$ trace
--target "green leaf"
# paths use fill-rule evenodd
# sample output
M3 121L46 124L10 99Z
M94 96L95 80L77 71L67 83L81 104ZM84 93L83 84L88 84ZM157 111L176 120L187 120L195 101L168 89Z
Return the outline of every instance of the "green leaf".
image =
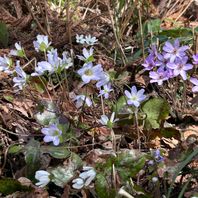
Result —
M51 181L55 183L57 186L64 187L64 185L68 183L74 176L75 174L74 170L75 170L73 165L71 164L67 165L69 166L61 166L63 167L59 166L57 167L51 171L52 177Z
M116 114L120 112L123 107L126 106L126 98L123 96L121 96L118 100L113 107L113 112L116 112Z
M13 145L9 147L8 153L11 154L16 154L22 151L23 147L22 145Z
M171 186L169 188L167 198L170 198L172 190L173 190L175 180L184 167L191 162L192 159L198 155L198 148L194 148L196 149L189 155L189 154L187 155L185 160L181 162L177 168L177 170L176 170L174 175L173 176Z
M13 102L14 98L12 95L5 95L3 96L4 98L5 99L9 102Z
M148 130L152 128L155 129L159 128L162 121L163 121L168 117L170 109L169 105L167 101L161 98L154 98L145 102L142 107L143 112L147 115L145 122L145 126Z
M25 186L22 186L20 182L16 180L9 178L4 178L6 179L1 179L0 182L0 194L1 192L4 196L7 195L11 194L17 191L27 191L31 189Z
M32 138L26 146L25 145L24 151L25 149L24 155L25 153L25 160L27 165L26 168L26 173L29 179L34 179L34 177L35 171L39 169L40 165L41 154L40 151L40 142L33 139Z
M6 48L8 45L8 40L9 36L7 27L5 23L1 22L0 23L0 44L4 45L2 46Z
M41 152L43 153L47 153L51 155L53 157L59 159L63 159L69 157L71 153L67 148L62 146L58 147L52 146L41 146Z
M83 164L81 159L77 154L73 153L71 153L71 156L69 162L66 166L59 166L52 170L51 172L52 176L52 180L51 181L55 183L57 186L64 187L64 185L70 181L74 176L76 171L76 169L80 168Z
M108 183L104 175L100 173L98 175L97 173L95 185L97 196L100 198L109 198L116 197L116 193L115 190L114 190L110 188Z

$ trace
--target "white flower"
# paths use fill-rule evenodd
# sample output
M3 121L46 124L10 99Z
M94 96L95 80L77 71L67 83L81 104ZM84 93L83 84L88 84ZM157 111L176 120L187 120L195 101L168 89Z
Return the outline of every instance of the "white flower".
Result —
M120 119L114 119L115 117L115 112L113 112L110 118L110 120L106 115L102 115L100 120L98 121L103 125L105 125L109 127L110 128L112 128L114 123Z
M101 65L99 64L95 66L94 67L92 62L85 64L82 68L77 71L77 72L81 77L84 83L86 84L90 82L92 80L96 80L100 79L97 77L100 76L100 75L103 70Z
M42 52L47 51L47 50L50 46L51 42L48 41L48 36L42 35L37 35L36 39L37 37L37 39L38 40L34 41L33 42L34 47L37 52L42 51Z
M72 66L73 66L72 57L71 59L68 55L68 52L64 51L62 54L63 59L61 61L61 68L67 69Z
M14 77L13 80L14 84L15 82L14 87L18 86L20 90L21 89L22 91L22 87L26 84L28 77L26 73L24 72L20 66L20 64L18 60L16 64L17 64L17 65L15 69L16 73L17 73L17 77Z
M82 44L86 43L85 42L84 35L78 35L77 33L76 38L76 42Z
M76 101L76 107L79 108L82 106L83 106L84 102L89 108L92 104L92 101L91 100L88 96L82 95L78 95L72 100L75 101Z
M72 187L76 189L80 189L84 187L84 183L83 179L79 178L74 179L72 182L73 183Z
M85 187L89 186L91 182L95 179L96 175L96 174L95 170L92 167L86 166L83 167L83 171L84 172L80 173L79 178L74 179L72 182L73 183L72 187L76 189L80 189L84 187L85 185Z
M11 50L9 54L13 56L25 57L25 53L23 48L22 47L20 43L15 43L15 46L16 50Z
M42 187L46 186L50 181L50 177L49 179L50 173L47 173L49 172L42 170L38 170L40 171L36 171L35 176L35 177L39 182L36 183L37 186Z
M0 57L0 71L9 72L9 68L11 67L13 63L11 58L8 58L5 54L4 57Z
M93 51L95 50L91 47L88 51L86 48L83 48L83 56L79 55L81 56L77 55L77 56L79 59L87 63L90 62L92 62L94 60L93 55Z
M89 36L85 36L85 42L89 45L93 45L97 43L95 42L99 41L95 38L97 37L91 37L91 35L87 35Z
M84 172L80 173L79 177L83 179L84 180L84 184L85 186L89 186L90 184L94 179L96 175L96 174L95 170L91 167L87 166L84 166L83 169Z
M126 90L125 93L126 96L128 100L127 101L128 105L135 105L133 106L138 107L140 106L140 102L144 100L146 97L144 94L144 91L146 90L142 89L138 91L137 90L136 86L132 86L131 90L131 94L130 92Z
M98 96L104 96L105 99L108 99L109 97L109 93L114 90L111 88L111 84L110 83L105 85L104 84L103 89L101 89Z

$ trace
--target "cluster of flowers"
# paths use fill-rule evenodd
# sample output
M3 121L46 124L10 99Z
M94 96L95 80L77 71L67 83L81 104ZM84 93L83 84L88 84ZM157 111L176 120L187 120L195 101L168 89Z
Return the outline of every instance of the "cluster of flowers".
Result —
M61 59L58 55L57 50L58 49L52 49L54 48L50 47L51 42L48 41L48 37L43 35L37 35L37 40L33 42L35 50L38 52L40 51L46 53L47 51L47 60L45 61L38 62L36 67L35 68L35 72L32 73L31 76L40 76L47 72L51 74L55 72L59 72L65 69L67 69L73 65L72 59L69 57L67 52L63 52L62 57ZM15 88L16 86L21 90L25 85L30 77L23 70L21 66L19 61L16 61L16 65L15 70L11 71L10 69L14 66L13 62L11 58L5 55L4 57L0 57L0 71L2 71L11 74L15 73L18 75L17 76L13 78L14 86ZM23 58L27 58L24 50L20 44L21 43L15 43L15 50L11 50L9 56L17 56Z
M91 35L85 35L87 36L82 35L78 35L77 33L76 38L76 42L82 44L92 45L96 44L98 40L97 41L96 37L92 37Z
M72 182L73 183L72 187L76 189L81 189L81 188L89 186L94 179L95 179L96 173L94 169L92 167L88 166L83 166L83 172L79 174L79 178L74 179ZM40 170L35 172L35 178L39 181L35 184L40 187L44 187L52 180L53 180L52 176L48 171Z
M189 47L185 45L180 47L180 43L178 39L176 39L173 44L171 42L167 41L162 48L162 53L158 52L157 48L154 44L149 51L150 53L146 59L145 60L144 64L141 64L144 66L145 70L149 71L149 77L151 78L150 82L153 83L158 83L158 85L162 85L164 81L176 77L180 75L184 81L188 79L187 72L187 71L192 69L193 65L189 63L188 64L189 59L186 52L189 48ZM195 78L190 78L190 80L195 86L192 91L197 93L198 89L198 80ZM193 64L198 64L198 53L197 55L193 55Z

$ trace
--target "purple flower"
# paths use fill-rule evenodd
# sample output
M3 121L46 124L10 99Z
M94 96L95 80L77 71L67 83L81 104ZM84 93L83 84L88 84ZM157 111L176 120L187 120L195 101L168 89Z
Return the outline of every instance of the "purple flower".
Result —
M109 93L114 90L111 88L111 84L109 83L105 85L104 84L103 89L101 89L98 96L104 96L105 99L108 99L109 97Z
M141 65L145 67L145 70L151 70L156 66L157 66L154 60L154 57L151 55L149 55L145 60L144 64Z
M14 87L18 86L20 90L21 89L22 91L23 85L24 87L26 83L28 78L27 74L26 74L20 66L20 62L18 61L16 62L16 66L15 70L17 74L17 77L14 77L13 80L14 84L15 82Z
M156 162L160 162L164 160L165 159L161 156L160 151L159 149L158 149L154 151L153 155Z
M81 56L77 55L77 56L79 59L87 63L94 61L93 54L94 49L91 47L89 50L89 51L85 48L83 48L83 56L79 55Z
M130 92L126 90L125 92L126 98L127 96L127 101L128 105L135 105L133 106L138 107L140 106L140 102L142 102L146 97L144 94L145 90L143 89L142 89L138 91L137 90L136 86L132 86L131 91L132 92Z
M36 39L37 37L37 39L38 40L34 41L33 42L34 47L37 52L42 51L42 52L47 51L50 46L51 42L48 41L48 36L42 35L37 35Z
M89 107L92 105L92 101L91 101L90 97L83 95L78 95L74 97L73 100L74 101L76 101L76 107L78 108L82 107L84 103Z
M195 85L192 89L193 92L198 92L198 79L196 78L191 77L190 80L190 82L194 84Z
M194 55L193 56L193 64L198 64L198 54Z
M165 44L163 48L163 49L165 53L164 57L165 59L169 59L172 64L174 62L176 58L178 58L182 59L186 54L186 50L190 48L188 46L184 46L180 47L180 44L178 39L177 38L174 42L174 44L171 44L168 40Z
M103 70L100 64L99 64L95 66L94 67L92 62L88 62L90 63L85 64L82 68L77 71L77 72L81 77L84 83L85 84L89 83L92 80L99 80L99 75L100 77L101 72L103 72Z
M176 76L181 75L184 81L185 80L187 79L187 76L186 71L187 71L193 68L193 65L191 64L187 64L188 58L186 57L181 58L183 59L175 59L177 60L173 63L169 63L168 62L167 67L174 70L173 71L174 76Z
M168 74L167 71L163 70L165 69L160 67L156 72L154 71L150 71L149 73L149 77L151 78L150 82L153 83L157 82L159 84L157 85L162 85L164 80L165 82L168 78Z
M51 124L49 127L45 128L44 127L41 131L45 136L43 140L45 141L43 142L54 142L52 143L56 146L59 145L60 141L62 138L62 131L58 128L56 124Z
M154 43L149 50L149 51L150 54L148 54L154 57L157 57L158 56L157 47Z
M170 61L164 58L164 54L158 54L157 56L156 65L158 66L166 68L164 67L166 67L168 62Z

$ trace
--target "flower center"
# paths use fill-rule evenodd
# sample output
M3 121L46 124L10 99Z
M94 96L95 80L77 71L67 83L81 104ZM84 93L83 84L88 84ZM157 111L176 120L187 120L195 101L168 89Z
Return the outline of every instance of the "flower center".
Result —
M87 69L85 72L86 75L88 76L92 76L93 74L92 70L91 69Z
M131 99L133 101L137 101L138 97L137 99L137 96L132 96Z
M58 130L56 130L55 132L54 130L53 136L59 136L60 135Z

